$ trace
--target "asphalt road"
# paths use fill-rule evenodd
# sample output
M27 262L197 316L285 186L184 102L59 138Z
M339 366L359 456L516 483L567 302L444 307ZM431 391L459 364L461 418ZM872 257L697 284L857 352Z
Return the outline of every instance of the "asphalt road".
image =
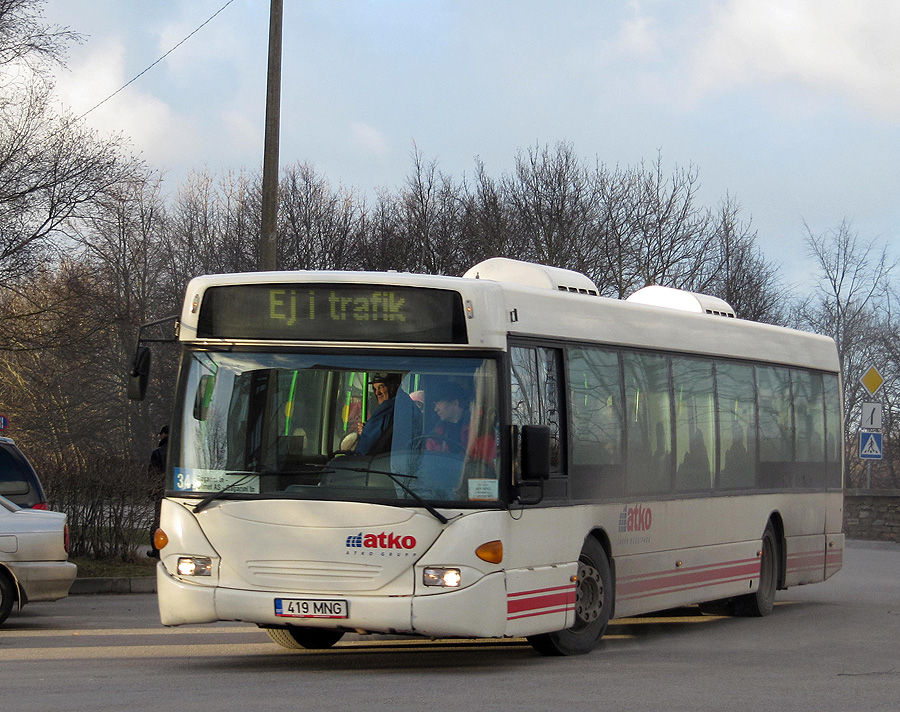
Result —
M615 621L601 648L586 657L544 659L522 641L426 641L349 635L331 651L288 651L275 645L256 627L235 623L164 629L158 621L154 594L75 596L54 603L32 604L0 626L0 711L11 712L186 710L394 710L565 710L666 711L739 710L900 711L900 545L849 544L843 570L828 582L779 593L775 612L765 619L734 619L703 616L691 608L659 616Z

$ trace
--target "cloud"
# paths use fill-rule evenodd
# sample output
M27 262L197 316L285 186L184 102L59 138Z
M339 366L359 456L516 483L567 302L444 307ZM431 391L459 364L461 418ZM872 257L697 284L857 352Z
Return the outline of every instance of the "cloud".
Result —
M382 133L370 125L360 122L351 122L350 126L350 130L353 141L361 150L370 155L385 156L390 153L388 141Z
M615 44L616 51L635 57L646 58L651 58L656 56L658 52L658 38L656 32L656 24L654 18L644 13L640 4L632 0L628 6L632 16L622 22Z
M188 40L184 40L198 29L200 15L169 24L160 31L156 50L161 56L171 51L165 58L165 63L173 78L184 78L190 82L198 75L198 67L233 67L238 59L244 57L248 38L239 36L234 27L224 22L211 22Z
M193 130L189 123L174 113L165 101L141 91L134 83L108 100L104 101L127 82L125 71L125 47L119 39L109 38L96 43L68 69L57 73L56 94L63 105L77 117L91 110L84 119L87 125L104 135L122 134L132 141L133 145L146 150L143 155L151 164L164 165L181 160L192 143Z
M896 39L900 31L900 3L889 0L731 0L713 8L710 25L693 57L693 92L698 95L729 89L736 86L790 82L820 93L840 95L883 118L900 119L900 47Z
M264 142L264 127L257 124L242 111L228 111L223 114L223 120L227 134L225 141L229 148L238 155L242 155L248 152L261 156Z

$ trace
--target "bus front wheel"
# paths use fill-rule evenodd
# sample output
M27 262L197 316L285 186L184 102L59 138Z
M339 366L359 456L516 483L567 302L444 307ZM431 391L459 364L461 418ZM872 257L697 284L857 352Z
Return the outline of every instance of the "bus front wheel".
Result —
M344 632L335 630L314 628L291 627L284 629L269 628L265 631L274 642L288 649L326 649L331 647L343 637Z
M603 548L595 538L589 536L579 556L575 606L575 621L570 628L559 631L529 636L528 641L537 652L546 655L575 655L588 653L596 647L606 630L613 607L614 597L614 587L609 561Z

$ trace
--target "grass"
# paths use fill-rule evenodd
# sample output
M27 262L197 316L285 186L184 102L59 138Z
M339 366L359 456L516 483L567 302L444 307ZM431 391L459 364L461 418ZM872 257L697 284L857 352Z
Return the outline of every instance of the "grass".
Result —
M109 559L98 559L86 557L79 557L69 559L78 566L78 578L127 578L147 576L154 576L156 559L147 558L134 562L121 560L117 558Z

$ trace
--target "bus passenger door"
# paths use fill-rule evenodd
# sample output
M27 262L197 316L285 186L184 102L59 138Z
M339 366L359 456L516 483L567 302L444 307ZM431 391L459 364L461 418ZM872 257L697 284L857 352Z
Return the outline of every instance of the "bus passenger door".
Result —
M559 349L536 346L510 346L511 422L520 432L523 425L545 425L550 428L551 446L550 479L544 484L544 499L565 499L568 493L564 454L563 427L561 353ZM515 443L514 447L518 450L520 443Z
M553 507L527 507L520 520L511 524L507 576L507 635L522 635L563 629L573 621L575 590L573 578L577 570L577 560L581 542L581 532L574 537L558 524L559 510ZM563 503L568 496L563 398L562 361L560 349L538 345L511 345L509 352L511 423L520 434L524 425L544 425L550 428L550 478L543 483L543 501ZM571 546L564 545L568 540L578 540ZM513 444L518 455L521 442ZM530 497L529 488L523 490L525 497ZM535 532L546 532L546 536L535 536Z

